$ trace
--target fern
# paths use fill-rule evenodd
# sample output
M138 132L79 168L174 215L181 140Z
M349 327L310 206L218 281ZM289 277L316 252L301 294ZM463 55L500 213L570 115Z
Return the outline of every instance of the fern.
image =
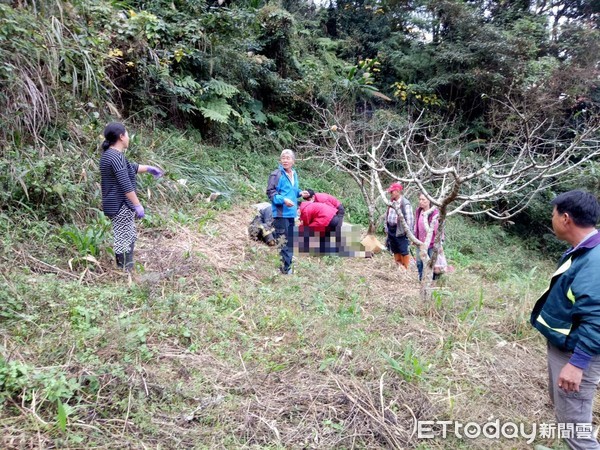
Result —
M267 116L263 111L263 103L257 100L252 100L250 103L250 110L252 113L254 122L262 125L266 125L268 120L267 121Z
M182 87L195 92L203 93L204 91L199 83L195 81L190 75L183 78L175 78L173 83L177 86Z
M212 79L208 82L206 87L208 91L221 97L227 99L232 98L236 94L240 92L236 87L225 82L220 80Z
M200 110L203 116L207 119L217 122L222 123L226 123L229 117L233 111L232 107L228 104L225 98L214 98L205 102L204 101L200 107Z
M199 109L199 108L194 105L187 103L179 103L178 102L177 107L180 111L188 113L192 113L192 114L200 110Z

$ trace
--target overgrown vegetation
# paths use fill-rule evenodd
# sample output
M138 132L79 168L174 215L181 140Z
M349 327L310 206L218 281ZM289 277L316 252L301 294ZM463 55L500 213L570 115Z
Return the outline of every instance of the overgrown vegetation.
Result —
M595 59L588 57L599 44L595 6L560 3L547 10L544 3L513 4L508 8L488 2L435 1L400 2L389 0L339 1L318 9L307 2L273 2L259 1L225 2L204 1L175 3L147 2L107 3L101 0L2 4L0 34L0 109L1 113L0 198L3 210L32 210L61 223L84 218L90 205L97 204L96 172L98 137L108 120L126 120L134 128L176 128L220 152L227 150L233 160L251 152L262 154L300 143L310 122L319 122L309 104L332 108L343 105L369 121L374 110L389 109L398 114L422 114L451 120L466 139L463 150L478 159L486 141L494 142L495 134L508 126L513 118L495 115L488 98L509 98L543 106L543 114L562 128L562 139L597 112L598 92ZM575 185L598 189L593 177L578 177ZM167 143L138 141L150 149L143 157ZM183 165L198 159L193 148L183 155ZM198 177L212 176L190 168ZM204 193L217 187L205 184Z
M399 116L437 115L449 119L474 143L461 149L466 158L482 158L475 144L492 139L501 127L485 99L509 93L523 100L535 90L539 104L557 106L547 112L568 139L597 109L598 12L593 5L567 3L545 11L542 3L435 1L345 1L318 9L303 1L194 1L188 2L75 0L0 3L0 423L3 448L123 448L292 447L315 448L366 447L477 448L528 447L523 441L418 441L412 434L414 419L485 421L492 415L504 421L550 422L552 415L546 400L542 342L527 324L529 309L553 267L538 251L554 254L564 248L548 232L548 202L556 190L583 186L598 192L597 161L545 192L512 225L454 218L448 223L446 253L457 272L444 278L429 304L418 303L416 273L399 275L387 254L369 260L299 257L296 274L284 280L277 275L277 253L248 240L244 231L252 215L248 204L264 200L265 181L283 147L300 149L297 167L304 187L332 193L344 201L350 222L367 226L370 215L353 180L314 159L304 159L301 145L317 121L310 104L325 108L341 105L366 122L383 109ZM109 224L101 213L98 170L100 136L107 121L124 120L132 136L129 159L158 165L167 171L163 179L140 175L137 189L148 214L140 223L137 276L132 282L113 270ZM210 193L221 193L217 202L205 202Z
M371 260L298 257L296 274L284 280L277 274L278 256L275 250L248 240L244 227L231 227L233 221L252 217L250 207L215 210L203 203L186 208L186 222L180 213L160 212L161 225L143 223L138 252L141 264L134 284L113 270L107 242L102 243L97 265L70 270L63 259L51 264L53 253L47 249L35 258L25 251L5 256L0 291L2 338L0 373L2 412L0 416L5 448L33 445L93 447L111 441L110 448L134 447L295 446L299 442L328 449L353 444L372 448L417 446L421 443L411 436L414 418L486 421L491 412L502 420L550 420L551 412L545 403L542 370L534 374L522 365L522 352L527 348L529 362L543 359L542 343L526 323L529 307L546 282L541 275L551 273L551 266L495 225L484 228L458 219L449 223L446 252L458 271L444 279L431 304L419 304L415 270L403 276L386 253ZM489 447L490 441L424 442L428 447ZM526 373L521 382L528 386L518 398L506 394L513 386L505 383L516 373ZM77 255L79 241L61 245L64 251Z

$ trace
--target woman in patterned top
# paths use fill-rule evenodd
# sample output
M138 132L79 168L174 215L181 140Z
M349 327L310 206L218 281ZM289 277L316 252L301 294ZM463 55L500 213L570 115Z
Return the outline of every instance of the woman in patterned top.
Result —
M117 267L131 272L134 264L133 259L134 246L137 237L134 217L144 218L144 208L136 194L136 173L148 172L157 178L163 175L163 171L156 167L129 162L123 155L129 144L129 135L123 124L115 122L107 125L104 131L105 140L102 145L103 152L100 161L102 200L103 212L112 220L114 239L114 249Z

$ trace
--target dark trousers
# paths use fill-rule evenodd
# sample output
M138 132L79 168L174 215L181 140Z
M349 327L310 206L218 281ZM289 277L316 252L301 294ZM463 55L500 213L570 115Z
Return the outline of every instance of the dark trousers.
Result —
M341 246L341 228L343 220L339 215L335 215L331 220L326 229L324 234L321 239L320 244L320 253L323 254L339 253ZM335 235L335 245L333 248L331 245L331 237Z
M396 236L397 226L389 225L388 223L388 235L389 247L390 251L394 254L400 254L404 256L409 255L409 241L406 235Z
M416 263L419 275L419 280L421 280L423 275L424 264L420 257L420 251L418 247L416 247ZM433 247L430 247L427 252L427 253L430 259L433 252ZM439 278L439 274L434 273L433 275L433 279L435 280Z
M291 268L293 254L294 236L294 218L273 218L274 236L279 246L282 265L280 269L283 273L287 273Z

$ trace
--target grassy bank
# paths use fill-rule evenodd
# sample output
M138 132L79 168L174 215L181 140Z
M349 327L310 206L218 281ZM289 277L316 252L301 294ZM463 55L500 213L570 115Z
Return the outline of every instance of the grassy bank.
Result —
M150 215L140 223L137 275L131 280L112 269L108 223L93 210L85 211L80 222L62 225L29 216L2 218L3 236L0 287L0 393L3 448L374 448L405 447L436 448L530 448L524 439L501 440L477 439L419 440L413 433L414 420L506 421L549 422L553 416L547 399L543 340L526 323L536 295L543 290L553 265L498 226L485 226L458 218L448 223L446 253L457 271L442 280L431 304L419 303L416 269L399 273L387 253L368 259L298 257L294 276L278 276L276 251L246 238L246 226L252 216L251 203L264 200L264 184L278 154L236 153L198 145L193 137L158 133L141 137L129 158L155 162L169 171L166 180L141 179L140 193ZM357 217L362 211L351 184L309 162L298 164L307 183L350 199ZM210 189L225 193L215 204L204 201ZM95 159L89 158L90 187L94 185Z

